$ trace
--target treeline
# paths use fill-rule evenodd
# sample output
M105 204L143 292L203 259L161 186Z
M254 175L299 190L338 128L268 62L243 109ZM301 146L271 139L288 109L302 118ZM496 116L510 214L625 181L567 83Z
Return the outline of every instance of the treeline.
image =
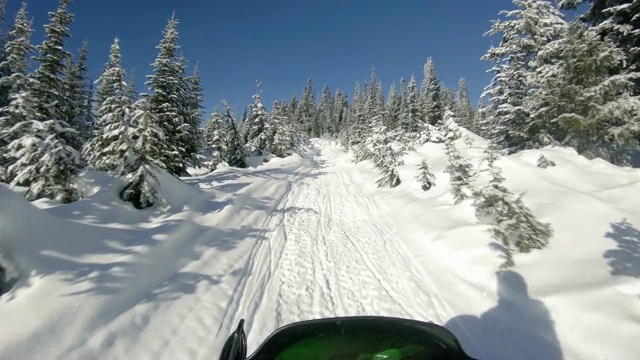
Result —
M115 39L103 72L97 81L95 91L87 73L88 44L82 48L77 58L65 49L65 41L70 36L69 27L75 17L68 11L71 0L60 0L57 10L49 13L49 22L45 27L45 38L41 45L33 46L30 41L33 30L25 2L15 15L13 24L2 38L0 93L0 181L27 188L26 197L31 200L47 197L64 202L76 201L82 194L77 191L76 176L85 168L107 171L127 179L127 184L120 194L122 198L140 208L151 206L157 199L153 184L155 178L151 168L157 167L177 176L186 174L187 167L200 165L201 122L203 94L197 67L192 74L187 74L187 61L179 52L177 22L176 18L170 18L158 48L158 57L152 65L153 73L147 77L148 93L137 94L133 74L128 75L122 67L119 40ZM1 0L0 13L4 14L6 0ZM35 61L35 72L29 72L31 60Z

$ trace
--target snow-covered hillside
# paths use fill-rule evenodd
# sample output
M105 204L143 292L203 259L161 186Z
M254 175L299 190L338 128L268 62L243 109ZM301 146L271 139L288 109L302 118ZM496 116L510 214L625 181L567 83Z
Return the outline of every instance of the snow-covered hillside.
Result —
M0 240L6 261L17 265L19 279L14 288L0 299L0 359L216 359L220 347L239 319L246 317L250 351L278 327L297 320L338 315L371 314L402 316L445 324L457 335L472 356L489 359L636 359L640 351L640 214L640 170L616 167L602 161L585 159L568 148L550 148L524 152L498 160L510 190L527 193L523 200L541 220L551 223L555 233L546 249L516 256L516 267L498 273L501 260L495 245L476 218L470 199L456 206L450 193L443 145L430 143L405 156L405 165L398 170L404 182L394 189L378 189L375 184L379 176L368 161L357 164L338 145L316 140L304 157L297 155L244 169L226 168L182 181L161 175L161 195L168 201L165 208L139 211L117 198L121 183L101 173L84 174L88 198L64 206L42 201L31 204L5 186L0 186ZM415 179L421 159L427 158L437 178L435 188L424 193ZM472 147L456 144L477 169L482 166L484 141L477 137ZM535 166L540 153L558 165L544 170Z

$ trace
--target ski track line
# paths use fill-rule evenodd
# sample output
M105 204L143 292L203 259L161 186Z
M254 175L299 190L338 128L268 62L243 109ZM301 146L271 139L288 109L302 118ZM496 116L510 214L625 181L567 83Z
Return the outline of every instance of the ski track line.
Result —
M334 154L315 154L325 162L324 166L312 168L311 175L289 193L282 219L272 232L269 243L282 249L278 259L279 266L261 273L259 296L249 299L256 305L245 315L251 322L248 333L250 349L255 349L257 344L278 327L292 322L321 317L345 315L382 315L406 317L434 321L448 319L446 305L431 280L397 237L385 226L387 222L375 208L373 200L349 188L357 186L348 172L337 171Z

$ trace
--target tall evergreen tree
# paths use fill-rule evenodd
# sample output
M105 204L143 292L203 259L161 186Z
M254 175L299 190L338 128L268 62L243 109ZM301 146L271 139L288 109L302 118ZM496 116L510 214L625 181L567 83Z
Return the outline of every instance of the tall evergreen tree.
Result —
M73 17L68 11L68 6L71 0L60 0L60 5L56 12L49 12L50 23L45 26L45 41L38 47L39 55L36 60L39 64L34 77L34 81L30 83L31 100L27 109L27 119L13 127L20 132L21 136L9 145L11 152L10 156L18 160L9 169L10 176L15 176L11 184L29 186L26 197L31 200L44 197L53 198L63 202L75 201L79 195L76 190L74 182L80 166L80 157L77 151L67 144L69 139L79 135L62 120L62 116L60 104L65 100L62 93L63 83L61 76L64 71L64 61L69 55L64 49L64 39L69 36L68 25L73 21Z
M165 168L162 158L163 143L165 139L157 117L151 110L148 100L143 98L133 103L133 109L130 132L132 156L128 160L127 173L123 174L127 180L127 184L120 193L121 200L132 203L135 208L142 209L152 206L161 200L156 189L158 185L154 170Z
M177 177L183 175L186 167L186 159L183 158L185 150L180 148L183 139L180 134L183 121L182 117L183 113L185 84L183 70L179 62L178 53L179 48L178 41L179 36L177 29L178 21L172 16L163 32L163 38L158 46L159 52L157 57L153 64L153 74L147 76L148 80L146 84L149 88L148 100L151 111L158 117L160 126L165 136L164 148L162 152L162 161L169 172Z
M8 75L0 78L0 85L9 89L8 104L0 109L0 182L12 182L7 170L16 160L9 157L9 150L8 145L20 136L12 127L26 120L30 97L29 87L31 82L28 74L29 62L28 56L36 49L30 42L30 38L33 32L32 23L27 14L26 3L22 3L20 10L16 13L14 23L9 31L7 43L5 47L6 60L0 63L0 68L8 70ZM4 6L1 1L0 6Z
M64 50L65 39L70 37L68 26L73 22L73 15L68 11L68 7L72 0L61 0L57 11L49 13L50 23L45 26L45 41L37 47L39 54L35 59L39 65L35 73L35 80L31 90L35 99L32 117L40 121L55 120L64 120L63 108L59 106L65 102L64 82L62 76L65 71L65 60L71 57L70 53Z
M330 125L332 123L334 114L334 104L335 100L327 84L325 84L323 88L320 104L316 118L316 125L314 126L314 130L315 136L320 137L329 131Z
M425 65L424 82L426 87L422 89L422 103L423 115L427 123L433 125L441 125L443 118L444 110L441 95L441 85L436 73L435 66L431 58L430 57Z
M10 41L9 36L4 31L5 19L7 0L0 0L0 64L5 63L9 55L6 49L7 42ZM0 108L2 108L9 105L10 85L6 84L0 83ZM12 73L11 69L6 66L0 66L0 78L9 77Z
M535 72L531 82L532 88L525 102L531 114L531 119L524 132L531 143L530 147L536 147L555 141L574 147L580 153L591 158L599 156L618 164L627 164L629 151L637 146L637 137L640 133L640 99L633 95L635 78L632 74L624 73L615 75L616 69L625 59L624 53L607 39L602 40L593 28L587 29L580 23L573 23L567 28L567 35L546 45L538 54ZM549 140L541 139L539 134L544 134Z
M411 133L416 134L423 128L424 118L419 102L420 96L416 81L413 73L407 87L405 105L401 114L400 121L402 127L406 133Z
M312 136L313 126L313 122L317 111L316 107L315 92L313 85L312 79L309 77L298 105L296 118L302 133L304 134L306 138Z
M455 99L455 103L454 110L456 116L459 120L460 125L469 130L473 131L473 123L474 111L467 86L466 80L463 78L461 78L458 83L457 95Z
M493 36L498 35L502 37L499 47L491 47L481 59L493 63L491 71L495 76L481 97L488 97L495 112L495 119L489 138L504 148L515 151L525 148L527 136L523 133L529 122L530 116L524 104L525 98L529 89L529 80L532 70L532 64L538 51L545 45L561 36L566 25L563 14L548 1L538 0L512 0L518 8L516 10L499 12L506 18L502 20L494 20L490 29L485 35Z
M227 125L226 138L226 153L225 158L228 165L232 167L245 168L247 167L246 158L242 141L242 137L238 128L236 120L235 120L231 109L225 101L225 107L224 120Z
M275 101L272 108L272 113L270 117L271 121L271 128L272 134L270 137L272 140L270 146L269 152L278 157L285 157L291 155L292 151L291 150L293 146L293 136L291 126L291 121L289 117L285 102Z
M206 147L210 150L211 154L210 166L209 167L210 171L214 171L224 160L224 156L226 152L225 133L225 126L223 116L216 108L210 117L205 126L204 134L205 136Z
M88 82L87 68L88 50L88 44L86 40L82 48L81 48L77 63L70 57L67 61L67 65L64 70L63 77L63 86L64 100L61 105L62 119L68 123L70 127L77 131L80 136L70 139L70 145L76 149L81 151L82 146L86 140L90 139L91 124L92 120L91 112L87 112L86 107L92 96Z
M178 146L181 152L181 156L183 163L183 167L182 174L186 173L186 167L191 166L195 167L200 166L199 156L200 150L200 124L202 120L203 106L203 89L201 83L199 66L196 66L191 77L185 77L186 60L181 56L179 63L181 78L184 79L181 117L182 124L177 128L179 136Z
M245 126L245 145L249 153L249 154L262 155L271 147L271 125L269 122L269 115L262 102L262 94L261 85L258 81L260 89L258 93L253 96L253 102L250 106L250 111Z
M344 130L345 122L347 117L348 107L348 99L347 94L338 89L336 91L333 109L334 113L329 127L329 131L333 136L337 136L339 132Z
M85 147L83 152L89 164L99 170L110 171L118 175L123 176L132 172L131 160L134 159L130 125L132 112L132 102L126 80L126 74L123 70L118 37L111 47L108 67L98 80L98 91L106 96L102 103L98 104L100 118L97 125L99 131L96 135Z
M401 95L397 92L396 87L394 82L390 88L388 97L386 105L385 118L385 125L390 129L397 129L400 124L400 120L402 112L402 102Z

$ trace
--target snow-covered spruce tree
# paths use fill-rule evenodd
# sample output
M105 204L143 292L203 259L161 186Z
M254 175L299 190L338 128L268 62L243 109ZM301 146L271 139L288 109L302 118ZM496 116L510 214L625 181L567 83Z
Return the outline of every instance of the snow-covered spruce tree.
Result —
M514 247L518 252L527 253L535 249L540 249L546 246L553 233L550 224L541 222L535 218L531 211L522 200L523 194L517 196L502 185L504 179L501 174L501 170L495 164L497 157L495 150L489 148L486 152L489 169L492 179L488 185L474 193L474 204L478 218L482 221L493 224L489 231L492 237L502 245L505 261L502 265L503 269L514 265L513 253Z
M423 159L418 167L419 173L416 177L421 185L422 191L427 191L431 189L435 184L436 179L434 174L432 173L430 168L426 159Z
M547 169L545 168L556 166L556 163L553 161L548 159L543 155L541 154L537 161L537 167L544 169Z
M242 142L242 137L238 128L237 123L233 116L233 112L226 102L225 103L224 121L226 124L226 149L225 160L230 167L247 168L245 151Z
M192 75L188 77L186 75L186 59L181 56L178 61L179 77L183 81L180 103L181 103L179 115L181 123L177 130L177 142L180 153L180 157L183 163L181 172L182 176L187 174L187 166L196 167L201 166L200 161L200 124L202 120L203 108L203 91L201 83L199 66L196 66Z
M291 121L288 116L286 104L284 102L276 101L273 105L271 117L271 130L272 132L269 152L278 157L286 157L292 154L293 142L293 135L291 129Z
M124 201L129 202L138 209L148 208L161 201L155 186L159 186L153 170L164 169L161 152L163 148L164 135L159 125L157 116L151 110L147 99L140 99L134 103L129 134L132 148L131 156L126 167L127 173L123 174L127 183L120 193L120 198Z
M29 67L29 54L36 50L30 42L30 38L33 32L31 20L27 16L26 3L23 3L21 9L16 13L14 23L9 31L7 43L5 47L6 59L0 64L0 68L7 70L8 74L0 79L0 84L8 89L8 105L0 109L0 182L11 182L12 178L7 171L10 165L14 163L16 159L10 158L8 145L20 135L17 131L12 129L16 124L24 122L27 118L30 96L29 87L30 78L27 72Z
M5 27L5 20L7 0L0 0L0 64L5 63L7 60L8 54L6 50L6 45L9 40L7 35L3 30ZM9 100L10 84L4 84L0 82L0 108L3 108L9 105ZM4 66L0 66L0 78L2 78L10 76L12 72L8 67Z
M461 78L458 83L457 95L455 99L455 103L453 109L456 115L459 120L459 125L470 131L474 131L473 124L474 112L475 112L472 104L467 86L466 80L463 78Z
M471 192L470 183L473 176L473 167L469 161L462 156L460 154L453 141L446 141L445 144L446 151L448 158L448 163L445 172L449 174L451 187L452 187L452 193L454 197L455 205L471 197Z
M209 170L212 171L216 170L219 165L224 161L224 155L226 151L225 130L225 126L223 116L216 107L205 125L204 133L206 146L211 152L211 157L209 166Z
M444 108L442 104L441 95L441 88L439 79L438 79L434 64L431 58L428 59L424 67L424 82L421 90L422 94L422 108L425 122L426 122L434 126L442 124Z
M72 0L60 0L60 5L56 11L49 13L50 23L45 26L45 41L37 47L39 54L35 59L39 65L35 72L35 80L31 90L35 100L32 117L40 121L57 120L64 120L63 105L65 101L65 94L61 91L65 88L62 76L65 72L65 60L71 57L70 53L64 50L65 38L70 37L68 26L73 22L73 15L69 13L68 7Z
M589 158L600 157L617 164L627 164L630 151L637 147L637 138L640 134L640 97L633 95L635 75L631 73L623 73L615 75L617 67L626 60L623 52L607 39L602 40L594 29L589 29L580 23L574 22L567 29L565 36L548 44L540 51L536 60L536 71L531 82L532 88L525 102L531 113L531 121L523 131L533 140L533 134L543 133L554 141L573 147L580 153ZM537 143L545 144L544 140Z
M391 86L389 91L388 98L386 103L385 118L384 125L388 128L394 130L399 128L400 124L400 120L402 109L402 99L396 88L395 81Z
M472 147L475 141L474 139L468 136L465 136L464 138L464 142L468 147Z
M354 151L356 162L367 160L371 160L376 168L381 172L382 176L376 183L379 187L388 187L392 188L398 186L401 182L397 167L403 164L402 156L403 151L394 147L394 141L393 136L383 124L382 114L372 119L372 127L371 132L364 142L355 146Z
M160 126L165 136L164 150L162 152L162 160L168 172L176 176L181 176L185 172L187 159L183 159L184 150L180 148L181 144L180 129L184 125L183 120L180 116L183 112L185 88L184 74L181 67L177 53L179 49L178 41L177 20L173 15L163 32L163 38L158 46L159 52L157 57L153 64L153 74L147 76L148 80L146 84L149 88L150 93L148 97L151 111L158 117Z
M250 110L247 120L245 123L245 146L250 155L261 155L265 154L271 146L271 125L269 121L269 115L262 102L262 91L260 88L259 93L253 96L253 103L249 106ZM261 87L261 85L258 81L258 86Z
M345 130L346 121L349 104L348 103L348 95L339 89L336 90L336 91L333 109L334 113L333 117L329 126L329 132L335 139L339 134Z
M343 145L350 148L360 145L368 135L368 131L365 111L366 109L366 99L363 93L362 87L357 80L354 91L354 98L348 112L348 125L346 130L344 133L342 141Z
M400 121L402 128L408 134L418 134L423 128L424 121L423 120L423 114L420 105L420 96L415 78L415 77L412 73L406 92L406 102L403 107L403 111L400 117Z
M74 62L72 58L68 58L62 77L64 87L62 91L64 95L64 100L60 105L63 118L72 128L78 132L79 136L69 140L71 146L80 151L84 143L91 138L91 131L92 113L87 111L86 107L92 96L88 79L87 70L88 48L88 44L85 40L83 47L80 50L79 56L77 62Z
M525 99L530 88L529 82L532 71L532 64L538 51L550 42L561 37L566 25L563 14L550 2L545 0L513 0L517 10L499 12L505 19L493 20L491 28L485 35L492 36L498 35L502 37L500 45L489 49L482 59L494 64L490 71L495 75L481 96L489 99L491 107L495 112L490 129L488 133L490 139L509 151L517 151L527 147L528 136L525 131L530 119L530 114L524 104Z
M609 39L618 47L624 51L627 59L624 63L620 64L622 72L628 74L640 71L640 23L637 16L640 12L640 2L633 0L563 0L558 3L561 8L575 10L579 4L590 2L589 8L586 12L580 16L580 19L594 28L600 35ZM640 93L640 79L636 83L634 94Z
M303 93L298 104L296 118L296 122L303 140L310 138L312 136L314 120L317 112L315 93L313 85L312 79L308 77L307 83L303 91Z
M98 104L98 113L99 117L96 135L83 149L83 153L88 162L93 168L104 171L109 171L119 176L123 176L132 172L130 161L133 157L133 150L130 135L130 124L132 112L132 104L128 87L126 83L126 75L122 63L118 37L111 47L109 61L105 70L98 80L98 91L104 98L102 102Z
M7 169L13 178L12 184L30 187L26 194L29 201L45 197L55 199L62 202L70 202L76 200L79 195L76 190L74 182L80 166L80 157L77 151L69 146L68 139L79 135L67 123L61 120L62 114L59 106L63 101L61 76L64 70L64 59L70 55L63 50L64 40L69 34L67 26L73 21L73 17L68 11L68 6L71 0L60 0L60 5L56 12L50 12L50 23L45 26L45 41L38 47L39 55L36 60L39 64L34 76L34 81L29 82L30 99L27 103L27 120L20 122L13 127L21 136L9 145L10 152L9 156L18 160Z
M458 126L456 120L455 115L452 110L446 109L444 115L444 123L441 129L442 135L446 142L452 142L461 138L462 134Z
M334 114L334 104L335 100L327 84L325 84L323 88L322 95L318 112L315 118L314 133L314 137L322 137L327 133L333 118Z

